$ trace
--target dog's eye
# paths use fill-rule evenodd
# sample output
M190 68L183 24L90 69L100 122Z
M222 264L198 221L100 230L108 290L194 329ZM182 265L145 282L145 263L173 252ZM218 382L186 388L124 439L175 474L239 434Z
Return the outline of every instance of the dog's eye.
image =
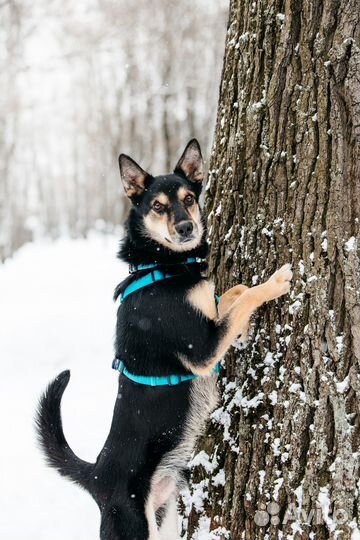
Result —
M158 213L163 213L165 209L164 205L159 202L160 201L155 201L152 206L152 209Z
M188 206L192 205L194 201L194 196L190 194L189 194L185 197L184 202L186 206Z

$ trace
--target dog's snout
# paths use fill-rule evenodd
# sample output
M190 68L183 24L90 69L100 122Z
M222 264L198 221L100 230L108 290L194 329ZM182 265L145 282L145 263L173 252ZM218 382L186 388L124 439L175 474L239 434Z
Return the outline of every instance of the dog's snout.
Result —
M193 223L190 221L182 221L175 225L176 232L183 238L187 238L192 234L193 230Z

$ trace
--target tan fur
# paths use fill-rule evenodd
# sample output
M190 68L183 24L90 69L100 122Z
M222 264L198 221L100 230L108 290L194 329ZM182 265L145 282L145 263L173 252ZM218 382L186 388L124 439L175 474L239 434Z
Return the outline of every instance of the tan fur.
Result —
M196 309L208 318L212 320L216 319L217 313L215 300L214 293L214 284L211 282L205 280L201 280L196 286L192 288L188 294L187 299L190 304Z
M196 236L191 242L183 243L179 242L175 227L175 223L170 211L170 216L166 213L160 214L154 211L150 211L144 219L145 228L144 232L151 238L162 245L176 252L188 251L195 248L201 240L203 233L200 210L198 205L195 201L194 204L186 209L190 219L192 220ZM183 200L188 194L194 195L190 190L180 187L177 193L179 200ZM159 193L153 201L158 200L161 204L168 205L169 203L168 197L163 193Z
M180 187L177 192L177 197L178 195L179 200L183 201L188 194L189 196L189 194L195 197L195 194L191 191L183 187Z
M220 298L218 306L218 313L220 318L224 316L225 314L234 303L244 291L249 288L244 285L239 285L235 286L230 289L223 294Z
M186 210L194 224L198 223L200 219L201 215L200 214L200 210L196 200L194 200L194 204L186 208ZM187 195L191 195L195 197L195 194L191 191L183 187L180 187L177 193L179 200L184 201Z
M191 370L195 374L202 376L210 375L215 366L238 336L241 335L242 339L245 339L247 332L250 318L254 311L264 303L277 298L289 292L292 273L289 265L285 265L274 273L268 281L258 286L250 288L244 289L242 285L240 289L233 288L223 295L223 303L220 298L219 306L221 310L218 320L220 323L225 317L228 321L228 328L215 353L205 365L199 366L194 365L186 358L182 355L180 358L186 368Z
M144 223L147 231L152 238L160 242L160 238L164 240L162 243L166 243L165 242L165 238L169 236L168 224L168 220L166 214L157 214L154 212L150 212L144 219ZM164 244L168 246L168 243Z
M199 222L201 217L200 210L198 204L197 205L196 203L186 209L190 217L194 223L198 223Z
M165 206L169 204L169 200L167 196L163 193L159 193L156 197L152 202L152 205L156 200Z
M188 251L198 246L203 233L203 228L200 222L198 226L198 233L195 239L185 244L178 243L173 239L174 233L172 234L173 228L166 216L154 216L155 212L150 212L144 219L145 230L144 231L149 237L173 251L179 252Z
M137 187L131 184L126 185L128 186L124 186L125 191L127 196L130 198L133 196L138 194L139 190Z
M168 220L168 229L170 233L170 237L173 238L175 238L177 233L176 234L175 224L175 220L173 215L172 214Z

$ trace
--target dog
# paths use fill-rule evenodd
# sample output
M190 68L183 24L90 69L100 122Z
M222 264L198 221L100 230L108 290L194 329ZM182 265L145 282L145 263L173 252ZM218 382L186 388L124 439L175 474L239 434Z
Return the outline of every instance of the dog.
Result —
M204 165L199 143L194 139L188 143L173 173L154 177L126 155L119 156L120 173L125 191L132 204L126 224L126 234L119 251L119 257L130 264L131 274L116 288L115 299L122 298L118 309L115 346L115 369L120 367L119 386L110 433L95 463L87 463L76 456L68 445L63 432L60 409L61 399L70 377L69 371L62 372L49 386L41 398L36 419L40 443L50 465L89 492L97 503L101 513L100 540L174 540L179 538L177 519L177 498L179 490L186 484L188 474L187 467L197 440L218 401L216 366L237 337L245 341L251 315L263 304L289 292L292 275L290 264L283 266L264 283L250 288L239 284L226 292L217 301L213 284L204 277L205 259L207 253L206 226L199 202L204 176Z

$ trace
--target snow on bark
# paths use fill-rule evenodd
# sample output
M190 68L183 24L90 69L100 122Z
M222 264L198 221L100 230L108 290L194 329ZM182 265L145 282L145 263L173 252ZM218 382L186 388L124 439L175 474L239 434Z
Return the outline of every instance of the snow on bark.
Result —
M359 539L360 491L359 481L360 323L360 267L359 263L360 171L360 5L359 0L282 1L266 0L251 2L231 0L217 124L211 162L206 205L209 218L210 244L209 270L219 294L239 282L249 285L263 280L283 263L292 262L295 274L292 294L267 306L254 317L252 335L246 348L230 350L220 380L222 400L198 446L212 459L216 454L217 466L209 473L202 467L192 468L192 486L201 483L206 494L200 511L193 506L188 521L188 540L225 528L232 540L308 540ZM212 481L224 470L225 485ZM221 215L215 211L221 203Z

